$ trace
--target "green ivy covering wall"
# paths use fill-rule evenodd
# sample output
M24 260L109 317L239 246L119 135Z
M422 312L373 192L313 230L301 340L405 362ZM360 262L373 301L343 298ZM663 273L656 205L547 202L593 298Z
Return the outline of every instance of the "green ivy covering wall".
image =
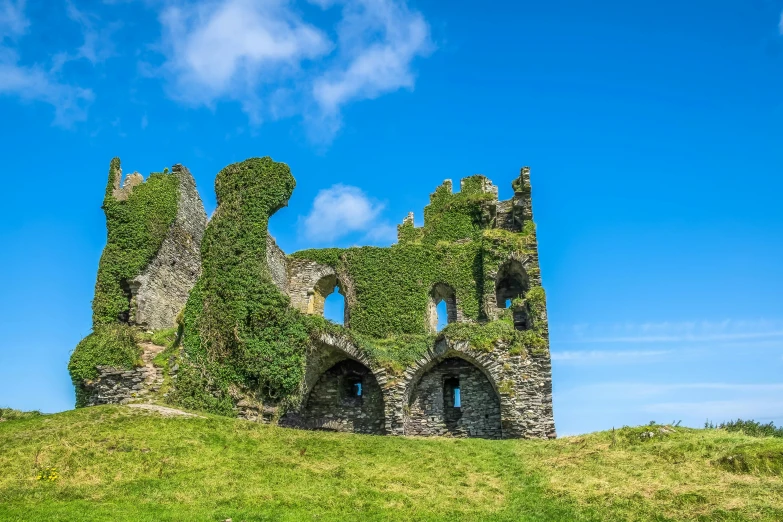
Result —
M117 323L97 326L94 331L79 343L72 354L69 362L68 369L76 390L76 406L80 407L85 405L84 381L97 377L98 373L95 365L102 365L128 369L140 364L141 349L138 345L137 333L135 329L127 325Z
M144 183L134 187L127 200L117 200L111 192L121 176L119 157L111 161L103 207L107 223L107 243L100 260L93 302L93 326L117 323L122 315L129 313L129 300L123 285L139 275L157 253L171 225L176 219L178 195L178 181L174 174L152 173Z
M201 246L202 275L192 292L185 309L183 347L186 356L181 367L173 400L186 407L230 414L233 406L232 397L238 391L249 390L262 393L263 397L282 400L296 395L304 374L305 352L310 339L307 319L289 305L289 300L273 283L266 262L267 227L269 216L286 204L295 186L295 181L287 165L267 157L250 159L229 166L220 171L215 182L218 208L207 227Z
M106 217L107 243L100 259L93 303L93 332L78 344L71 356L68 367L77 394L76 407L83 406L85 401L83 382L97 377L96 365L102 365L125 369L130 369L139 364L141 350L138 345L139 332L124 323L131 312L127 283L140 274L157 253L176 217L179 192L178 179L171 173L152 173L147 180L133 188L126 199L116 199L112 193L122 180L121 165L118 157L111 160L103 207Z
M219 172L215 181L218 207L205 232L201 246L202 275L191 292L181 320L182 329L178 376L168 400L183 407L234 416L238 397L249 395L286 407L300 400L307 353L320 333L329 332L347 337L374 363L398 375L420 358L440 336L469 342L478 351L507 350L513 353L534 355L546 352L545 299L542 287L536 285L495 320L487 318L485 298L494 293L492 276L506 260L535 254L535 226L526 222L521 234L492 228L494 193L486 191L488 182L482 175L464 179L459 193L453 193L448 182L437 188L424 212L424 226L419 228L410 223L399 226L399 243L387 248L367 247L317 249L298 252L289 257L311 260L334 268L339 277L349 278L352 295L358 297L352 304L349 329L317 317L303 315L290 306L289 298L274 285L266 260L268 218L288 202L296 183L287 165L265 156L230 165ZM107 218L108 240L101 260L93 305L95 331L77 346L69 366L79 394L79 382L95 377L96 363L128 369L139 362L138 334L119 320L130 312L125 284L140 273L157 252L177 214L178 180L171 174L153 174L121 201L112 194L121 173L118 158L111 162L104 206ZM432 288L439 282L453 288L459 309L466 322L453 323L437 334L430 332L427 317ZM512 311L525 307L533 318L530 330L515 330Z
M485 296L494 295L493 280L486 277L486 273L496 273L503 263L514 257L518 259L535 254L535 227L531 220L525 223L520 233L490 227L492 218L489 208L496 195L484 190L488 180L481 175L464 179L459 193L452 193L449 181L437 188L424 212L424 226L418 228L408 221L398 228L399 243L387 248L368 247L313 249L292 253L290 258L310 260L334 268L338 275L349 278L357 297L351 308L349 329L333 327L333 332L347 336L366 352L369 358L393 373L400 373L431 347L437 336L428 332L427 311L431 289L438 283L444 283L454 289L458 307L467 321L449 324L438 334L467 341L477 350L490 351L501 345L516 354L529 353L536 354L546 350L546 332L541 317L545 317L545 298L543 288L535 285L516 306L528 308L532 321L531 329L523 331L515 330L512 316L513 308L504 311L497 320L489 321L483 310ZM528 277L537 275L537 266L528 270Z

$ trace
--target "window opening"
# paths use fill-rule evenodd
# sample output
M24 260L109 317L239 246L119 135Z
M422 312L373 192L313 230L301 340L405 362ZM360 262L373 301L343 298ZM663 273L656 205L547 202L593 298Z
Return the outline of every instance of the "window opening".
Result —
M445 379L444 384L444 402L446 407L453 408L461 408L461 398L459 378L455 377L450 377Z
M457 306L455 295L453 288L446 284L442 283L437 283L432 288L429 295L429 301L427 313L427 317L428 329L432 334L441 330L448 324L457 321Z
M445 300L443 300L438 303L436 307L437 315L437 331L442 330L449 322L448 317L447 304Z
M345 311L345 299L339 290L339 286L335 286L334 291L326 297L324 304L324 317L329 320L337 324L344 325Z
M344 381L345 397L352 399L361 399L363 390L362 387L362 380L360 376L346 376Z

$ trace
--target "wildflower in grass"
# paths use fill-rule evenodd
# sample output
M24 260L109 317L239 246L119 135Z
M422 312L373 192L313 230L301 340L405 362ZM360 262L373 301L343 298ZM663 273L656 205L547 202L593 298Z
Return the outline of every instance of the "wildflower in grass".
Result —
M55 467L47 467L43 468L40 468L36 476L36 480L42 480L50 482L54 482L60 478L58 471Z

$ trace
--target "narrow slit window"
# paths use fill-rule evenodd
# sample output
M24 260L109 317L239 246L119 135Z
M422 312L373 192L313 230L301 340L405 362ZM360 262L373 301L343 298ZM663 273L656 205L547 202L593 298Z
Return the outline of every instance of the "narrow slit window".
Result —
M459 379L456 377L449 377L444 382L444 402L446 407L451 408L461 408L461 396Z
M348 399L361 399L363 392L362 380L360 376L354 376L346 376L344 380L344 397Z

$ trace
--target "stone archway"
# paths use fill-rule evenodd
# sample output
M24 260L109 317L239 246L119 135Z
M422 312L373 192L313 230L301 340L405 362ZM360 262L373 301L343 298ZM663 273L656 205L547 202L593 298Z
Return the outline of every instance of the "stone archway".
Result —
M484 372L472 362L460 356L459 352L451 352L429 365L409 386L404 421L404 432L408 435L430 436L434 435L498 439L502 438L501 415L501 400L493 384Z
M377 380L368 367L353 359L344 359L323 372L313 387L300 410L302 419L308 428L370 434L385 434L385 416L383 394Z
M387 421L389 404L385 396L384 387L388 381L384 369L374 368L364 354L345 338L329 334L322 334L308 354L302 390L302 402L283 417L280 422L281 426L376 434L387 434ZM357 384L361 393L355 393Z

